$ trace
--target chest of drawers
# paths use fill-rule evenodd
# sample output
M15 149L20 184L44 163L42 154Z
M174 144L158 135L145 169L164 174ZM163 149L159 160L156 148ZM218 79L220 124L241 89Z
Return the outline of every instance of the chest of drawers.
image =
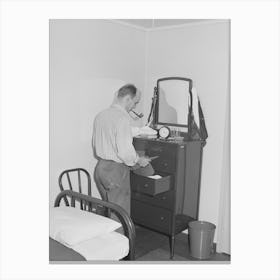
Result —
M150 157L159 156L151 162L156 174L160 174L162 179L153 179L131 173L131 214L132 218L135 223L164 234L169 237L170 245L170 255L172 259L174 255L174 247L175 235L188 228L188 222L198 219L198 210L202 159L203 141L172 142L155 139L136 137L134 141L135 150Z

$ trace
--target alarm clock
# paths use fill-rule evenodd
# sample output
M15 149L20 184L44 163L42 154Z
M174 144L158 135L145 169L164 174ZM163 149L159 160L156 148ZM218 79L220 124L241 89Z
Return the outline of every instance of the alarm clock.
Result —
M159 130L159 137L165 139L166 139L170 136L171 132L172 131L168 128L170 127L164 126L162 126Z

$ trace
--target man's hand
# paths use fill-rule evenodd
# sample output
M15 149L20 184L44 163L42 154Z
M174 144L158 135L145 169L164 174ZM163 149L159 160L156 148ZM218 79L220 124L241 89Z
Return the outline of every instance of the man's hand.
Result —
M149 126L146 126L139 128L139 134L148 135L157 135L158 132L150 127Z
M137 163L142 167L143 167L147 166L150 162L151 161L150 158L143 156L139 157L139 158Z

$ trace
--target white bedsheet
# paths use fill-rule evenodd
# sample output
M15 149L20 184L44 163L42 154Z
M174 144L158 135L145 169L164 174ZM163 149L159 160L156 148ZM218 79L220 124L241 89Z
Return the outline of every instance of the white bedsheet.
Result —
M125 236L119 233L115 232L111 232L100 236L95 237L91 239L84 241L72 246L67 246L76 251L80 254L87 260L119 260L123 258L128 255L129 251L129 239Z

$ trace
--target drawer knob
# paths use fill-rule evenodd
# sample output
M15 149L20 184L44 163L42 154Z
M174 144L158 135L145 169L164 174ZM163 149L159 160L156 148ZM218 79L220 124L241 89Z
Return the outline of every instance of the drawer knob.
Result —
M165 162L164 165L166 168L168 165L168 163Z
M148 187L148 186L147 182L144 186L144 187Z
M164 220L164 216L163 218L161 215L160 220Z
M167 198L164 196L163 195L162 200L165 200Z

